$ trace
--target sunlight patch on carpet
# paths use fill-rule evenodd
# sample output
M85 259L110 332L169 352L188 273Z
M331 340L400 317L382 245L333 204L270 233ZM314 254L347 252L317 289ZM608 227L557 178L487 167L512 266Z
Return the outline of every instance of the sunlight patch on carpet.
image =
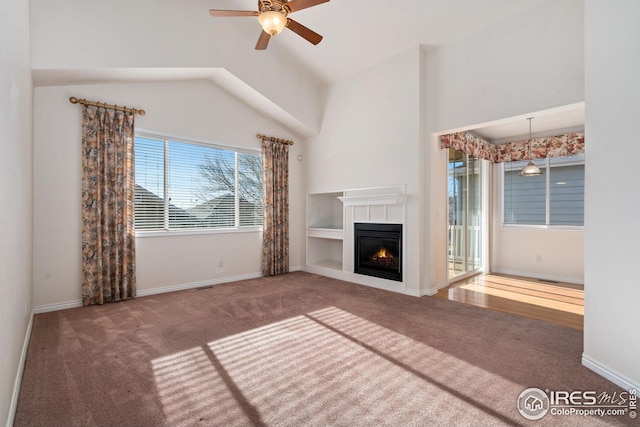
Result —
M163 410L169 424L174 426L191 425L196 421L200 421L207 425L206 421L225 424L225 422L244 419L245 423L249 423L248 419L237 405L233 396L211 362L204 349L200 348L195 348L153 360L152 366L158 394L163 406Z
M159 395L167 418L172 425L183 425L198 419L215 420L220 425L266 424L307 425L347 424L357 417L363 425L395 424L400 425L431 424L473 424L474 419L492 417L497 424L511 424L522 421L516 411L515 400L524 387L401 334L334 307L323 309L220 339L197 348L154 360L153 367ZM496 409L496 402L503 401L505 396L514 396L514 404L508 408Z

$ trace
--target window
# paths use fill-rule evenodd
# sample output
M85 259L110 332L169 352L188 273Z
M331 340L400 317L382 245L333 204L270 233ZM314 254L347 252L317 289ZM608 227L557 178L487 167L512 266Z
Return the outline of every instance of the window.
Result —
M534 162L543 172L541 176L525 177L520 176L519 172L527 162L521 162L503 163L503 224L550 226L584 226L584 170L585 164L584 155L580 156L558 157L538 160Z
M484 178L482 160L449 147L448 172L448 278L450 279L477 271L482 267L483 247L483 184Z
M263 214L262 169L261 153L235 150L206 144L139 134L134 139L135 157L135 230L224 229L261 226Z

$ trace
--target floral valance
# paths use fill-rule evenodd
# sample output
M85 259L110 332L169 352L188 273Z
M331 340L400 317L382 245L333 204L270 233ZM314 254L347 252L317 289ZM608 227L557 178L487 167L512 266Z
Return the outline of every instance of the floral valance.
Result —
M503 144L493 144L486 140L469 132L463 131L440 136L440 146L444 149L453 148L477 158L488 160L495 163L529 160L529 140L512 142ZM549 137L531 139L531 156L534 160L550 157L562 157L583 154L585 150L584 139L584 132L578 132Z

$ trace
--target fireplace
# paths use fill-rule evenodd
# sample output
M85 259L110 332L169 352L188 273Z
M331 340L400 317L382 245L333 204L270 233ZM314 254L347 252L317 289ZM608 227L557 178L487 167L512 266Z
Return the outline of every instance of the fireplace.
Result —
M358 223L354 223L354 252L355 256L354 271L355 273L397 281L402 281L402 224L394 224Z

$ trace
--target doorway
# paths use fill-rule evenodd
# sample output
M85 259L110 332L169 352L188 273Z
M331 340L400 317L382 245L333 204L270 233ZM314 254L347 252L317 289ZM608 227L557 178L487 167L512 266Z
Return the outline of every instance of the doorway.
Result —
M449 283L482 271L483 261L483 186L483 175L482 160L476 158L460 151L450 148L448 160L448 225L447 231L448 271L447 276Z

